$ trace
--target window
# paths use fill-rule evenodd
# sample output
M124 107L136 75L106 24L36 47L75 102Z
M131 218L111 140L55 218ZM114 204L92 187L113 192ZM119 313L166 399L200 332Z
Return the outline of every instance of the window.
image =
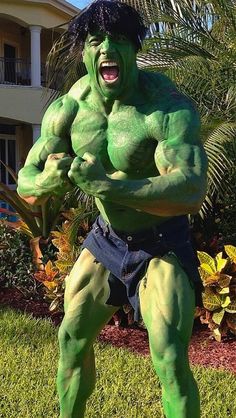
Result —
M16 144L16 130L15 126L11 125L6 125L0 124L0 160L5 164L12 168L15 171L17 171ZM0 166L0 181L7 185L9 188L14 189L16 188L15 182L2 163ZM0 201L0 208L13 212L14 210L10 205L3 201ZM11 215L6 217L9 221L15 221L18 217ZM5 218L6 216L6 213L0 211L0 218L3 217Z
M14 134L5 133L1 133L3 129L0 129L0 160L11 168L16 172L17 170L16 145L16 138ZM3 164L1 164L0 169L0 181L4 183L12 188L15 188L15 182L14 180ZM9 128L8 131L9 133Z

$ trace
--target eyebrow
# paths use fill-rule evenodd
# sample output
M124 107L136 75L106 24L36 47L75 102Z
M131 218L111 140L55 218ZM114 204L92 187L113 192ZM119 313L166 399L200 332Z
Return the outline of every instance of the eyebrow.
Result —
M90 38L95 37L103 37L105 35L106 37L106 33L98 32L96 33L94 33L90 34L92 33L88 34L89 39Z

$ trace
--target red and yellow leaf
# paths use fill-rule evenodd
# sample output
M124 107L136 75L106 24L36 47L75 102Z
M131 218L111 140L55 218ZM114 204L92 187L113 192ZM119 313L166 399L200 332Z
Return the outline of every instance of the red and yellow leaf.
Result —
M203 302L203 306L208 310L210 311L214 311L220 308L221 308L221 297L213 292L210 288L206 288L202 295Z
M56 281L49 281L45 280L43 283L46 288L50 290L52 290L56 289L57 285L58 287L58 282Z
M223 320L225 314L225 310L223 309L219 310L221 311L214 312L212 316L212 320L218 325L220 325Z
M227 296L223 295L222 300L221 306L224 308L226 308L230 305L231 301L230 296L226 295Z
M229 257L233 263L236 263L236 247L235 247L231 245L225 245L224 248L226 253Z
M224 288L229 286L232 278L232 276L225 274L221 273L219 276L219 278L218 283L221 288Z

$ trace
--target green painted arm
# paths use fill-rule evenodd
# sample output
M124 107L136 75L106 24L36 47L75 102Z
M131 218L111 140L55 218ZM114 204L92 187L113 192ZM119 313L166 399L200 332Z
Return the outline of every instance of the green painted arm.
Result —
M31 149L26 160L25 166L19 171L17 192L26 200L30 203L35 204L40 204L41 200L51 195L63 195L67 190L73 187L67 175L72 159L69 155L71 152L70 138L68 136L69 129L77 111L77 104L71 99L66 96L63 96L52 103L46 112L42 124L41 136Z

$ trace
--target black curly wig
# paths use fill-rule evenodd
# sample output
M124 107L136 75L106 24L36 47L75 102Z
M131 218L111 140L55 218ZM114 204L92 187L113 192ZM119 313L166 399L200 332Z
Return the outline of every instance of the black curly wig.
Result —
M136 51L141 50L142 42L146 35L147 29L144 25L141 17L137 11L129 5L113 0L97 0L83 10L81 14L72 19L69 26L68 31L75 43L80 42L84 42L89 32L90 33L94 33L98 31L106 33L110 35L115 34L123 35L134 44Z

